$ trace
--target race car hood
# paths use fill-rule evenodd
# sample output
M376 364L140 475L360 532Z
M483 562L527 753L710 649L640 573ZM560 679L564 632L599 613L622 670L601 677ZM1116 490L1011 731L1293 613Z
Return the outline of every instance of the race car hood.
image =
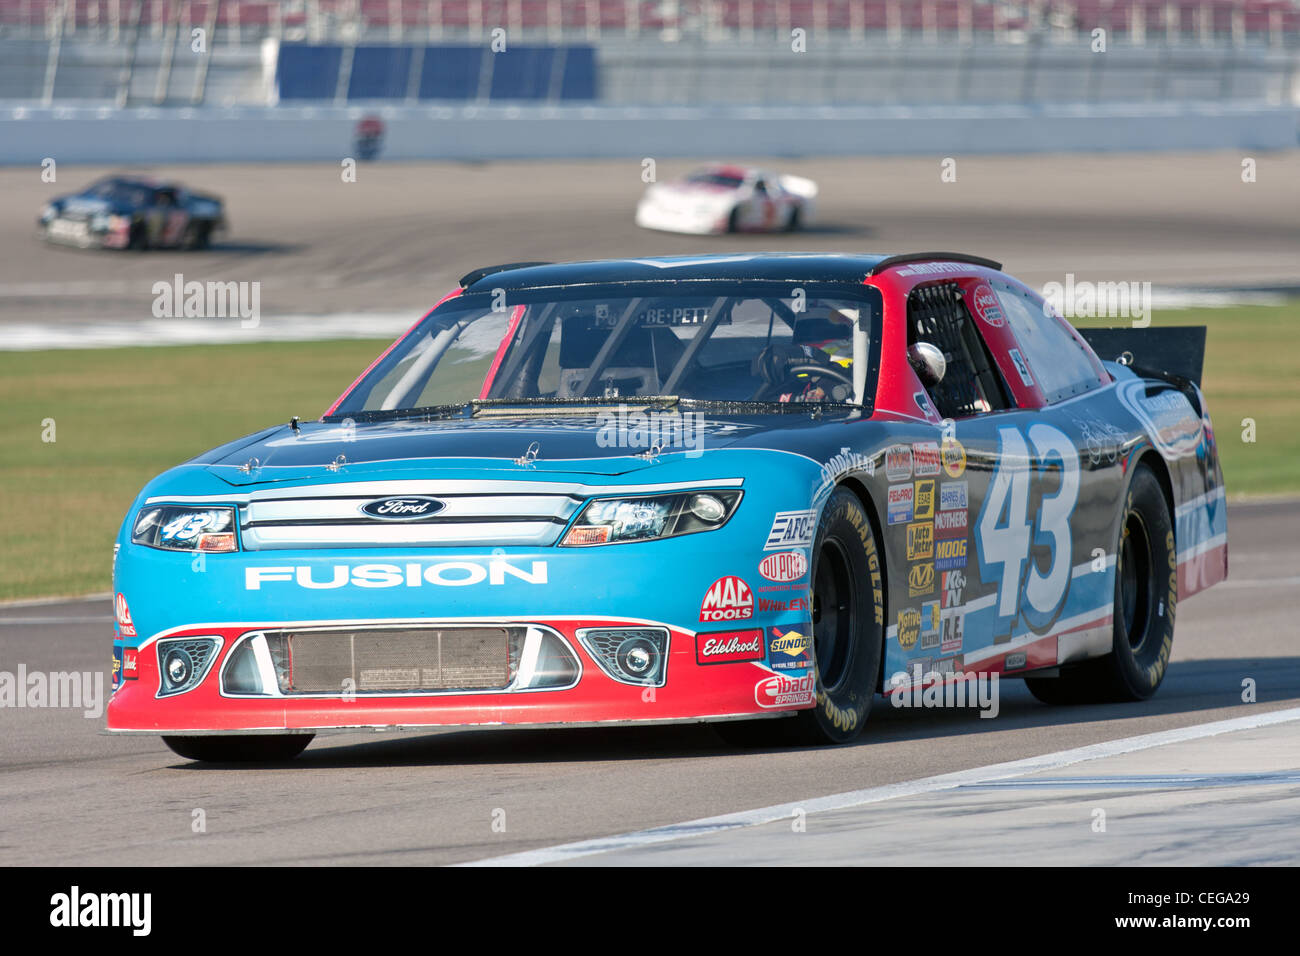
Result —
M50 203L65 216L69 218L87 218L103 214L128 214L131 210L129 206L97 197L76 195L57 198Z
M791 443L787 432L810 421L808 415L790 414L734 416L683 415L680 427L651 430L633 416L624 420L621 433L618 419L611 417L504 418L364 423L301 423L297 431L285 425L214 450L194 461L225 482L238 486L284 481L404 474L411 477L449 474L469 478L508 471L517 477L524 468L530 473L614 476L644 470L668 455L704 457L713 451L738 446L779 448ZM660 445L660 455L647 454L655 443Z

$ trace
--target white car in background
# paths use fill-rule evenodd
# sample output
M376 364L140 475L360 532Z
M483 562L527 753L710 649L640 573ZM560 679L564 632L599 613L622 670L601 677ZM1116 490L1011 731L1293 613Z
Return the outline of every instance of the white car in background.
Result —
M643 228L694 234L718 234L732 232L769 232L792 231L808 224L812 219L818 187L813 181L801 177L775 174L759 168L718 164L697 169L683 179L651 185L637 206L636 223Z

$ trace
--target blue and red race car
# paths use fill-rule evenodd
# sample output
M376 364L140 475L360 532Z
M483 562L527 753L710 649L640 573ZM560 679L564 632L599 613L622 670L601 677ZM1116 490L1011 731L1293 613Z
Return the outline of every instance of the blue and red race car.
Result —
M475 271L372 364L318 421L282 424L215 449L150 481L131 507L116 543L116 688L107 713L111 732L160 734L179 755L208 761L291 757L317 733L364 729L712 721L736 740L792 735L811 742L847 742L862 730L876 695L925 681L994 674L1022 677L1045 702L1149 698L1161 684L1170 658L1178 601L1226 577L1226 515L1220 466L1199 376L1203 330L1119 329L1091 333L1111 362L996 262L952 253L908 255L745 255L498 266Z

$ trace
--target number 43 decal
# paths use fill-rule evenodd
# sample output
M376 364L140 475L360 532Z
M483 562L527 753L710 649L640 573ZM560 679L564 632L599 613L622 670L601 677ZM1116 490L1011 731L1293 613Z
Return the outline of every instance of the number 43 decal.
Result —
M1070 520L1078 499L1080 472L1076 446L1062 431L1042 423L1031 425L1025 434L1015 427L999 427L999 452L994 473L977 522L976 543L982 581L999 581L995 602L996 634L1009 633L1019 615L1035 631L1046 630L1058 616L1066 598L1072 575L1072 537ZM1059 471L1059 486L1053 494L1043 495L1037 515L1029 515L1031 482L1044 482L1052 471ZM1031 555L1031 548L1046 549L1050 557L1044 570Z

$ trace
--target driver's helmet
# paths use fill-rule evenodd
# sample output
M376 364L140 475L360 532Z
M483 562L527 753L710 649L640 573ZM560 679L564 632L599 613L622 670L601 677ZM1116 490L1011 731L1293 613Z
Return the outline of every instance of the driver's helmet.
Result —
M793 344L804 345L820 350L830 356L832 362L846 368L852 366L852 330L857 317L855 310L828 307L800 318L793 328Z

